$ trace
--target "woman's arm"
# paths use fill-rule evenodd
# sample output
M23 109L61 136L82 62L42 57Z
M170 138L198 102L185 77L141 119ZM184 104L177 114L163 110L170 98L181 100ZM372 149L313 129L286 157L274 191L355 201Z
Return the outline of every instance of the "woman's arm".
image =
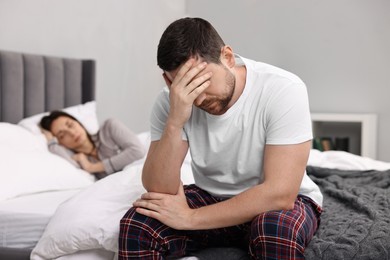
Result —
M74 154L72 151L59 144L56 138L49 131L42 129L41 130L44 135L45 135L47 142L48 146L48 150L54 154L58 155L66 160L74 166L78 168L81 168L79 164L72 158Z
M144 157L146 151L144 147L137 136L120 121L116 119L107 119L100 131L99 137L101 138L101 142L112 145L117 146L121 151L117 154L108 158L102 158L102 162L107 175L121 170L126 166L131 163Z
M72 158L80 164L82 169L83 169L89 172L90 173L100 173L105 172L104 163L103 165L102 161L93 162L89 161L89 160L86 154L82 153L77 153L72 156Z

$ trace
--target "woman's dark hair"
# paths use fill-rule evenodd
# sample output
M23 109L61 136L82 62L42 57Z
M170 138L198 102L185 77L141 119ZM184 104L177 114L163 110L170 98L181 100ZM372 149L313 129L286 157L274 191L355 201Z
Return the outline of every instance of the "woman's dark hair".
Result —
M65 112L57 110L54 110L56 111L52 111L49 115L43 117L40 122L40 126L44 129L50 131L51 131L51 127L53 122L54 121L60 117L67 117L78 122L85 130L85 128L76 118L69 114Z
M162 35L158 46L157 57L158 66L165 71L171 71L176 69L190 58L198 56L208 62L220 64L221 49L225 44L221 37L212 25L206 20L199 18L190 18L186 17L175 21L168 26Z

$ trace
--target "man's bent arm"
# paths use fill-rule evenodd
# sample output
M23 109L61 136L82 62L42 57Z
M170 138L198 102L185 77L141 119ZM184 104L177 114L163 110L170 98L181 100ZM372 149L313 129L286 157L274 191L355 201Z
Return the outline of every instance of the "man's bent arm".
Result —
M180 170L188 149L188 142L183 140L182 139L182 129L171 125L168 122L165 128L160 140L151 142L147 157L144 166L142 174L142 181L145 188L148 192L155 192L171 194L176 194L180 184Z
M250 221L258 215L264 212L274 210L288 210L292 209L300 187L305 170L310 149L311 141L295 145L267 145L265 149L264 160L264 169L265 179L263 183L253 187L228 200L194 210L187 227L183 229L192 229L196 230L203 229L219 228L241 224Z
M211 72L200 75L198 74L205 69L207 62L202 62L193 66L196 59L190 58L178 71L175 77L170 72L164 72L163 76L170 91L169 99L170 107L169 113L161 139L151 144L144 167L142 177L143 184L146 190L162 193L177 194L180 183L180 170L188 149L188 142L182 140L182 129L189 118L191 114L193 104L195 100L210 84Z

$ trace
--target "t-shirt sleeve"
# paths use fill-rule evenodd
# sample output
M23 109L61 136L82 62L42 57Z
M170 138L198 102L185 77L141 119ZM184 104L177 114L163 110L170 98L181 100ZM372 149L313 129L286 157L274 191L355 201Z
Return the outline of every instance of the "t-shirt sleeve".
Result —
M307 90L305 84L293 82L289 84L284 84L283 87L273 90L266 108L266 130L267 134L266 140L266 144L298 144L312 139L312 132L310 112Z
M104 133L105 138L110 139L113 144L120 149L119 153L109 158L106 158L102 160L106 173L109 174L123 169L127 165L137 160L142 158L145 154L145 149L135 133L134 133L129 129L120 121L116 119L107 119L101 129Z

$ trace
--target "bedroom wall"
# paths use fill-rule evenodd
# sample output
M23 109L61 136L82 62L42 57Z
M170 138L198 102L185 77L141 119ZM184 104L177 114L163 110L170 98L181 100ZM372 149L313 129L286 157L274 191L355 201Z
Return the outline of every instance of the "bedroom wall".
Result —
M91 58L97 60L97 82L96 97L99 122L109 117L117 117L137 133L149 129L149 116L152 104L158 92L164 84L161 73L156 64L156 53L158 41L163 31L172 20L183 16L185 9L185 1L177 0L158 0L153 1L131 0L33 0L0 0L0 49L58 56L78 58Z
M390 79L389 75L390 71L390 1L384 0L348 0L340 1L336 0L322 1L303 0L299 1L287 0L243 0L239 1L231 0L187 0L187 13L191 16L200 16L212 22L228 44L232 45L235 51L243 56L266 62L286 69L299 75L307 84L312 112L357 113L376 113L378 117L378 130L377 159L390 162Z
M33 0L0 0L0 49L79 58L92 58L97 60L97 96L99 121L113 116L120 119L136 132L148 130L148 120L153 100L164 83L155 62L157 44L162 32L171 21L186 14L203 17L211 21L234 50L244 56L270 63L296 73L307 83L312 112L378 113L378 134L377 159L390 162L390 106L388 100L390 93L390 48L390 29L390 2L386 0L355 0L335 1L249 0L236 1L232 0L157 0L153 1L131 0Z

